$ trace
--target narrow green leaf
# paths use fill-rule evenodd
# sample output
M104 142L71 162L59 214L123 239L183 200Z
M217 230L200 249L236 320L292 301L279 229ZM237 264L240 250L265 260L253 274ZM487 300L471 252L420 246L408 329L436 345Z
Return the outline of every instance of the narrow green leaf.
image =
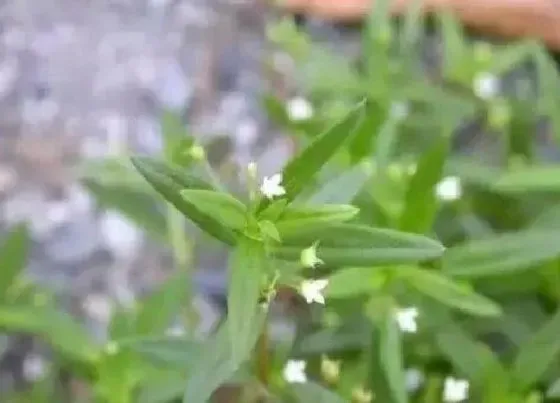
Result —
M182 198L180 192L186 189L212 190L211 186L197 178L191 176L162 162L143 157L133 157L131 160L133 164L151 186L156 190L171 204L203 230L217 239L229 245L235 244L235 235L216 218L201 211L194 205Z
M496 75L505 74L523 63L533 55L534 51L534 44L533 40L526 40L521 42L509 44L498 50L493 56L488 71Z
M361 295L371 294L380 289L385 283L385 276L377 271L368 272L362 267L352 267L350 268L345 268L337 271L329 277L329 284L326 290L326 295L330 298L346 298Z
M181 195L186 201L194 206L203 213L213 217L228 228L239 231L243 230L246 224L247 216L247 209L240 201L228 194L205 190L189 190L181 190Z
M300 384L296 383L291 386L291 390L297 402L306 403L316 402L327 403L343 403L347 401L332 391L314 382L307 382Z
M389 314L384 319L380 325L379 332L379 352L381 365L387 380L390 391L395 403L404 403L408 402L408 398L405 383L405 377L403 365L403 354L402 350L400 330L396 321L393 315Z
M329 129L317 137L298 155L287 164L283 171L283 184L286 190L286 198L291 201L309 184L320 169L333 157L360 126L363 120L364 102L362 102L348 113L346 117Z
M374 157L378 174L384 175L396 151L396 148L398 144L399 130L401 122L401 117L391 115L390 113L381 126L379 132L375 138Z
M540 166L529 166L513 170L503 174L498 178L493 187L495 191L506 193L546 192L556 192L560 191L560 165L544 165Z
M186 289L189 279L186 273L182 272L173 276L162 285L151 295L141 303L139 310L137 312L135 329L138 336L163 334L180 311L182 304L186 301L187 293Z
M28 230L26 225L20 224L11 229L0 247L0 300L4 299L9 288L13 283L16 278L23 269L26 263L29 250L30 243Z
M443 39L444 51L444 75L448 78L456 79L461 77L461 71L460 66L462 65L467 54L467 45L465 39L464 33L456 17L451 12L444 12L439 15L438 20Z
M531 387L534 383L538 382L553 362L557 360L560 353L560 310L558 310L545 325L534 334L520 349L513 366L513 376L515 377L516 385L523 391Z
M560 232L553 230L527 230L517 232L498 235L464 243L447 250L443 258L443 269L446 274L459 277L480 277L497 275L526 270L539 264L560 256Z
M349 170L341 174L333 179L322 185L318 191L307 200L311 204L339 203L346 204L352 201L371 177L372 169L363 164L358 164Z
M361 78L356 70L346 57L342 55L334 53L329 49L325 49L317 45L312 48L309 56L306 60L302 67L303 76L302 83L308 91L316 96L335 94L343 95L358 96L363 95L363 86ZM324 67L328 65L328 70Z
M241 235L231 258L230 271L230 281L228 293L228 317L230 340L233 356L236 361L240 361L246 357L242 355L248 351L247 347L251 344L254 337L255 321L260 317L262 309L258 303L260 296L263 277L266 273L267 257L265 246L262 242Z
M245 344L236 346L244 349L233 353L231 344L232 336L230 330L236 328L229 323L230 318L223 324L215 335L205 343L201 350L199 357L192 365L193 371L189 372L184 394L183 399L183 403L204 403L208 401L216 389L233 377L236 372L246 360L253 348L257 340L266 315L261 311L251 322L247 322L249 326L246 333L253 336Z
M550 206L538 214L529 227L536 230L560 230L560 203Z
M23 306L0 306L0 329L12 332L26 332L36 334L43 338L47 342L59 353L63 356L71 360L82 363L93 363L96 359L99 353L99 349L95 344L87 333L72 317L67 314L48 306L43 307Z
M465 286L460 285L447 278L442 275L431 270L412 268L407 268L402 275L408 285L429 297L451 307L458 309L470 314L478 316L497 316L501 314L501 308L489 299L476 293Z
M427 233L431 228L437 211L438 205L435 192L435 188L441 177L449 147L449 138L445 137L438 140L434 146L426 153L422 157L419 162L415 173L409 183L406 195L406 202L405 207L400 219L400 224L399 228L404 231L420 233Z
M481 386L486 384L494 378L494 383L502 382L506 382L507 375L500 362L491 350L484 344L473 339L465 330L454 324L450 324L436 332L436 341L439 348L442 352L451 362L457 371L466 377L476 386ZM490 376L494 373L494 377Z
M281 236L282 237L296 235L300 232L308 231L312 229L317 230L325 229L333 224L344 222L353 218L357 215L359 211L356 207L349 205L327 205L312 207L306 207L290 206L285 209L280 219L275 224Z
M158 337L136 337L129 339L125 339L118 341L121 348L127 349L139 355L152 363L160 365L164 367L169 367L183 371L190 369L193 363L199 356L201 348L201 343L197 341L176 337L166 336L160 336Z
M406 54L414 51L416 44L423 33L423 18L422 14L423 10L423 0L413 0L408 6L404 18L404 22L402 32L400 36L400 41L401 53Z
M365 116L362 125L358 128L349 145L349 149L352 163L356 163L371 155L374 147L375 141L384 123L387 116L387 110L378 103L374 101L370 101L365 104L364 112Z
M439 242L423 236L388 229L372 228L366 226L350 224L333 224L328 231L315 231L311 229L283 239L283 245L272 249L274 254L281 259L299 261L301 250L318 241L317 256L324 261L326 265L334 267L341 266L359 266L366 267L380 265L422 261L437 258L443 254L444 248Z
M303 355L311 355L336 353L351 350L360 350L365 348L368 344L371 333L371 326L369 322L360 317L361 321L349 321L338 327L325 328L316 332L306 335L294 345L294 354Z

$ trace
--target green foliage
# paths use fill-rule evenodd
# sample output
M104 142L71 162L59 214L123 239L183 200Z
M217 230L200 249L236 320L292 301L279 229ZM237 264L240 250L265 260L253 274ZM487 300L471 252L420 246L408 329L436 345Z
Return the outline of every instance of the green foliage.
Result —
M35 334L50 345L61 369L87 381L96 401L107 403L205 403L227 385L233 401L366 402L369 395L385 403L440 403L449 376L469 381L468 401L490 403L547 403L560 396L560 209L558 164L542 159L532 138L538 118L547 117L556 135L559 127L558 74L544 49L530 41L499 46L470 42L451 14L440 14L436 22L443 41L442 81L426 79L419 58L419 36L424 28L419 1L413 4L398 28L389 18L389 0L377 1L362 32L362 63L354 63L315 44L288 19L268 28L268 38L292 55L300 68L303 89L312 101L315 115L302 121L291 121L282 101L266 93L262 101L272 120L296 138L298 150L281 171L281 195L263 194L251 169L244 189L229 192L209 165L205 149L184 130L180 117L167 111L163 116L164 148L161 157L125 156L87 164L82 173L84 183L102 206L120 211L173 252L176 273L134 307L117 309L111 320L107 343L94 342L77 321L59 311L50 296L25 280L24 270L30 243L25 225L13 228L0 247L0 330ZM230 250L226 320L201 340L195 336L192 298L191 243L199 241L183 225L186 221ZM536 107L527 94L479 96L475 87L480 74L503 75L525 61L533 61L539 77ZM455 131L477 116L500 141L501 155L459 156L453 147ZM279 341L271 337L272 303L289 300L287 316L295 318L295 338ZM30 393L34 401L59 401L52 389L38 383ZM287 360L305 360L305 373L287 375L282 372ZM171 323L179 317L188 331L182 336L165 335ZM402 324L403 307L413 307L416 332ZM418 368L426 379L411 389L407 369ZM450 176L457 189L441 189Z

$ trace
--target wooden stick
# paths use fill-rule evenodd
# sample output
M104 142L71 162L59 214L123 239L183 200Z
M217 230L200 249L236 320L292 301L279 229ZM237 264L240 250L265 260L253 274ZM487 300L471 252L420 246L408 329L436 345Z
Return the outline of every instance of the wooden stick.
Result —
M560 50L560 0L424 0L423 12L430 13L445 10L453 12L463 24L481 33L508 38L536 38L541 40L552 49ZM362 20L371 7L372 0L277 0L280 5L290 11L314 16L339 22L354 22ZM400 15L413 0L393 0L391 10L394 15Z

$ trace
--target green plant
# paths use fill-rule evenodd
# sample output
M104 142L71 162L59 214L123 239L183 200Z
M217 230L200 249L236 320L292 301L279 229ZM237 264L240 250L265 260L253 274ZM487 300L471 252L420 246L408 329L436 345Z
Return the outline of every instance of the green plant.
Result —
M437 78L426 76L418 52L423 24L415 4L398 27L389 20L386 1L378 1L363 32L363 59L355 64L315 45L287 19L269 29L270 38L290 53L301 67L304 90L312 105L313 115L293 121L281 100L269 94L263 101L271 117L297 140L299 150L278 174L259 181L258 166L249 165L244 192L228 191L209 166L204 148L185 133L174 114L164 116L165 149L160 159L136 156L98 162L88 169L84 181L102 204L125 213L157 240L171 246L177 268L177 274L132 311L121 310L111 319L109 343L101 346L89 340L80 327L49 304L37 304L36 292L21 292L16 279L24 261L25 229L20 227L10 234L1 253L0 324L3 330L32 332L51 342L62 367L90 383L98 402L205 402L226 385L232 388L228 401L255 401L431 403L449 400L496 403L552 402L560 398L560 167L541 158L533 138L537 121L545 116L558 134L558 74L544 49L530 42L501 47L469 43L451 16L442 14L437 21L444 43L444 59ZM185 220L230 249L227 317L207 339L164 335L173 317L187 307L186 324L197 322L190 311L192 238L185 235ZM538 76L537 103L526 90L507 96L479 86L481 78L493 80L525 61L535 65ZM453 141L456 130L473 119L485 122L486 134L499 140L501 155L466 156L456 152ZM294 341L271 343L269 306L289 289L296 302L290 314L297 324ZM47 389L42 400L53 401Z

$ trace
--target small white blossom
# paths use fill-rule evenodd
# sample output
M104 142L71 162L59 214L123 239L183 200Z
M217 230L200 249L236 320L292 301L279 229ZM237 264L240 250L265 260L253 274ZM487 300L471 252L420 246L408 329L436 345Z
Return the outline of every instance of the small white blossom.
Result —
M481 73L476 76L473 83L473 90L476 96L480 98L486 100L495 97L499 91L499 80L494 74L486 73Z
M47 364L41 356L37 355L29 355L24 359L23 366L23 373L26 380L32 381L36 381L44 377L47 371Z
M296 97L287 102L287 112L288 116L291 121L302 121L310 119L313 115L313 108L311 104L304 98L300 97Z
M443 397L444 401L452 403L464 401L468 398L469 384L467 380L456 379L452 377L446 377L444 384L444 388Z
M462 195L462 187L461 182L459 178L455 176L448 176L443 179L437 184L436 189L436 194L439 199L445 201L453 201L459 199Z
M320 304L325 304L325 299L322 293L328 284L328 279L319 279L317 280L305 280L301 282L300 288L300 292L302 296L306 299L307 303L312 304L310 303L316 302Z
M405 383L407 391L414 392L420 388L426 378L422 372L415 368L410 368L405 371Z
M306 362L302 360L288 360L283 370L283 376L287 383L307 383L307 377L305 371L306 366Z
M260 188L261 191L264 196L270 199L274 198L276 196L283 196L286 192L285 188L281 185L282 179L282 174L273 174L271 177L265 177Z
M418 316L418 310L414 307L407 308L401 309L396 312L396 318L398 325L403 332L410 333L417 333L417 325L416 320Z
M408 116L409 112L409 107L407 103L403 102L393 102L391 106L390 113L391 117L395 118L397 120L402 120L406 118Z
M317 242L312 245L301 252L300 257L300 262L303 267L314 268L324 263L321 259L317 257L317 248L318 244Z

